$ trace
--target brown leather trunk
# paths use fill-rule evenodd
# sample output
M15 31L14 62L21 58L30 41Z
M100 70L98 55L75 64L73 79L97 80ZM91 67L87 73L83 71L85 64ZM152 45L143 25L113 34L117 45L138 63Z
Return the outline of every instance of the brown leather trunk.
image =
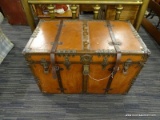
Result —
M34 75L38 85L41 91L45 93L92 93L103 94L107 93L112 94L123 94L127 93L136 77L147 60L149 53L150 53L146 46L138 34L134 29L130 23L125 21L108 21L100 20L96 21L94 20L90 21L74 20L55 20L53 21L40 21L24 50L23 49L23 53Z

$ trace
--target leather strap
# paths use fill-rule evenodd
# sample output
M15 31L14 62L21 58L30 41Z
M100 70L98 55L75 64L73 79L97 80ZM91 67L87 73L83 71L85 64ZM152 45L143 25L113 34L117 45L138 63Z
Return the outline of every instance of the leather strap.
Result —
M65 92L63 91L67 89L65 89L64 88L62 82L62 80L60 74L60 70L62 70L59 66L55 66L55 68L57 75L58 79L59 89L63 94Z
M50 54L52 66L52 74L54 79L57 79L57 75L55 65L55 54L53 53Z
M60 23L56 36L52 47L50 55L52 66L52 70L53 78L56 79L57 79L57 77L55 65L55 53L58 43L58 42L62 28L63 24L63 20L61 20Z
M117 57L115 65L113 69L112 74L109 79L105 90L105 93L109 91L110 89L111 84L114 76L117 72L119 70L119 66L121 57L121 51L119 47L116 43L117 42L112 29L111 23L108 21L107 20L107 24L109 31L110 36L115 49L117 53Z

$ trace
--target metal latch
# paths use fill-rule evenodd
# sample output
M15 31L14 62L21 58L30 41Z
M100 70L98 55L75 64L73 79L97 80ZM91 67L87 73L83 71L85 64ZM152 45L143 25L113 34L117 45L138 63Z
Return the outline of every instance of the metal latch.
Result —
M89 65L83 65L83 75L88 75L89 73Z
M45 74L49 73L49 64L43 57L41 60L41 64L43 67L44 72Z
M69 71L69 69L71 64L67 55L65 56L65 60L64 64Z
M129 68L132 63L132 60L128 59L124 64L123 70L123 74L127 74L127 72Z
M102 65L102 69L104 70L105 69L107 65L107 61L108 61L106 56L105 56L101 65Z

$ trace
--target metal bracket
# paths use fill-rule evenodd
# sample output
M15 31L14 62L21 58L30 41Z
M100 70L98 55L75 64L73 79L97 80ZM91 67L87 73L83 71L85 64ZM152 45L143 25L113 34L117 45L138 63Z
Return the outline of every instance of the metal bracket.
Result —
M82 56L81 57L81 62L85 65L89 64L92 60L92 56L87 54Z
M89 65L83 65L83 75L88 75L89 73Z
M64 64L68 70L69 70L71 63L70 63L68 55L65 56L65 60Z
M41 64L43 67L44 72L45 74L49 73L49 65L47 61L43 58L41 60Z
M132 60L128 59L124 64L123 70L123 74L127 74L127 72L129 68L132 63Z
M108 61L106 56L105 56L101 65L102 65L102 69L104 70L106 68L107 64Z
M118 42L110 42L107 44L112 45L121 45L123 43L116 41Z
M110 49L105 50L103 49L98 49L100 50L96 50L96 53L98 57L105 56L115 55L114 54L113 55L114 51L113 49L108 50Z
M83 49L85 50L89 50L89 47L88 49L89 42L87 41L83 41Z
M76 50L58 50L57 49L56 54L61 57L62 56L67 56L65 55L69 56L72 56L73 58L76 54Z

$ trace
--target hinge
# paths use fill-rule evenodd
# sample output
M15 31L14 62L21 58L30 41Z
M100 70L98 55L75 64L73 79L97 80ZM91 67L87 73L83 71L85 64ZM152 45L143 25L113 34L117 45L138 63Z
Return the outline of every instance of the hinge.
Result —
M88 75L89 73L89 65L83 65L83 75Z
M96 54L98 57L105 56L114 56L115 54L114 55L115 51L114 49L108 49L106 50L102 49L98 49L100 50L96 50Z
M65 55L70 56L74 57L76 53L76 50L58 50L57 49L56 54L61 57L62 56L67 56Z
M67 55L66 54L64 64L69 71L70 67L71 64L69 60L69 56Z

